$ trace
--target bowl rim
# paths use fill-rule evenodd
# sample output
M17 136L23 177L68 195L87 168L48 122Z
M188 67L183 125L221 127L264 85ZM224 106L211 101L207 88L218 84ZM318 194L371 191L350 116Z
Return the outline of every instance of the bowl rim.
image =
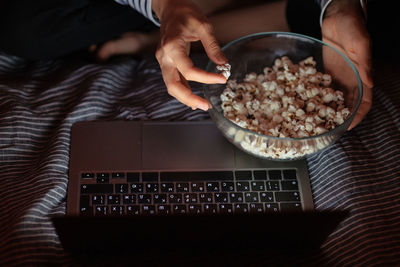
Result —
M316 135L305 137L278 137L261 134L242 127L228 119L221 113L217 111L213 112L213 107L209 111L210 114L212 111L216 116L221 117L231 125L231 126L239 128L245 132L255 135L259 137L273 139L283 141L303 141L312 140L318 138L323 138L332 135L341 130L339 126L348 123L350 127L350 125L358 111L359 108L362 101L363 93L363 85L359 74L356 68L349 58L333 46L327 43L313 37L301 34L289 32L271 31L273 32L260 32L247 35L243 36L232 41L228 43L221 48L223 52L224 51L233 45L243 40L248 39L255 37L270 36L278 35L288 36L307 39L313 41L331 48L343 57L353 70L356 75L358 86L360 96L357 102L356 106L354 110L350 115L343 123L328 131L324 133ZM209 95L207 94L206 87L210 85L204 83L203 88L203 93L210 103L212 107L214 106L210 99ZM209 59L205 69L208 72L211 67L215 63L210 60Z

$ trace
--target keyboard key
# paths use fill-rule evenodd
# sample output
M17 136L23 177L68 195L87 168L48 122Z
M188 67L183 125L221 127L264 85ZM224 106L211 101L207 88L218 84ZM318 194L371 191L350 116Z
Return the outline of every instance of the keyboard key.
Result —
M168 194L168 199L169 203L175 204L179 203L183 203L182 194L180 193L174 193L172 194Z
M297 173L295 169L291 169L293 170L283 170L283 175L284 179L295 180L297 179Z
M122 193L120 194L128 193L128 184L116 184L114 185L115 189L115 193Z
M218 207L216 204L203 204L203 209L204 213L214 213L214 214L218 212L217 206Z
M265 191L265 185L264 181L253 181L255 182L251 182L251 190L254 191Z
M96 206L95 210L95 214L96 216L100 216L107 215L108 214L108 210L107 206Z
M138 203L143 204L151 204L152 202L152 195L150 194L138 194L137 197Z
M266 181L266 190L269 191L278 191L280 190L279 181Z
M282 178L281 170L269 170L268 173L269 179L272 180L281 180Z
M127 205L132 204L136 204L136 195L132 194L128 194L130 195L123 195L123 204Z
M158 214L162 215L166 215L171 213L171 206L167 205L159 205L158 204L157 209Z
M231 204L219 204L219 209L220 213L233 213L233 205Z
M231 193L229 194L230 198L230 202L232 203L243 202L244 198L243 200L243 193L237 192L233 192L235 193Z
M186 206L187 205L173 205L172 208L173 213L176 214L183 214L187 213Z
M161 192L166 193L171 193L175 192L174 188L174 184L172 183L162 183L160 184L161 188Z
M186 203L198 203L198 195L195 193L185 193L183 196L185 204Z
M142 214L148 215L152 215L156 214L156 206L152 205L142 205Z
M189 192L190 186L189 188L189 183L185 182L179 182L177 183L176 184L176 191L179 192Z
M297 180L286 180L288 181L284 180L286 181L281 181L282 189L283 190L298 191L299 189Z
M97 183L109 183L109 175L110 177L109 173L97 173L96 178Z
M153 203L156 204L166 204L167 202L167 194L153 194Z
M90 179L94 178L94 173L82 173L81 176L82 179Z
M298 202L300 201L300 197L299 192L275 192L275 195L276 201L281 202Z
M213 194L211 193L200 193L199 195L199 199L200 203L212 203L213 201Z
M221 190L224 192L231 192L235 191L234 184L233 182L221 182Z
M188 205L188 213L191 214L197 214L202 213L202 206L199 204L192 204Z
M235 176L236 180L252 180L252 175L251 171L235 171Z
M113 185L111 184L84 184L82 185L81 186L81 194L102 194L113 193Z
M280 210L283 211L302 211L301 203L280 203Z
M249 211L248 204L234 204L234 212L237 213L248 213Z
M206 182L206 188L207 192L218 192L219 190L219 182Z
M245 202L259 202L259 197L257 192L248 192L244 193Z
M263 213L264 211L263 204L259 203L250 203L249 206L250 212L253 213Z
M125 214L125 207L123 206L121 206L117 205L119 206L114 206L110 207L110 214L116 216L126 215Z
M140 177L140 173L136 172L128 172L127 175L127 181L128 183L139 182Z
M114 195L108 195L107 200L107 204L112 205L119 205L120 203L120 195L112 194Z
M278 212L279 210L278 203L265 203L264 208L265 206L265 211L268 212Z
M92 216L93 214L93 207L80 207L80 215L85 216Z
M228 202L228 193L216 193L214 194L215 200L215 202L220 203L224 203Z
M140 214L140 206L138 205L128 205L126 208L126 214L129 215L136 215Z
M143 172L142 175L142 181L145 182L158 182L158 173L156 172Z
M161 172L160 174L160 178L162 182L186 181L222 181L233 180L233 172L231 171L200 171L196 172Z
M131 193L143 193L143 184L141 183L132 183L130 186Z
M92 205L104 205L106 201L105 200L105 195L92 195Z
M115 179L121 178L125 178L125 173L121 172L116 172L112 173L111 177Z
M255 170L257 171L253 171L254 179L257 180L266 180L267 178L267 172L263 170Z
M159 191L159 187L158 183L146 183L145 185L145 189L146 193L157 193Z
M236 182L236 191L250 191L250 186L249 182L243 181L239 181L241 182Z
M274 202L274 199L273 192L260 192L260 201L263 202Z
M202 182L192 182L191 184L191 188L192 192L204 192L205 188L204 183Z

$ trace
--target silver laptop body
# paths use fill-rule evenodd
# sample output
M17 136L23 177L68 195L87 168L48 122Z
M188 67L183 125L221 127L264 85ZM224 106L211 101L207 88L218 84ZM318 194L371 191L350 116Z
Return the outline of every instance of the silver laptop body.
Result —
M302 160L290 161L273 161L257 158L238 149L224 138L212 121L165 122L161 121L93 121L76 123L72 126L68 191L67 200L67 215L78 215L89 211L89 215L124 214L136 214L144 212L157 213L167 205L180 206L178 213L207 211L216 212L259 212L283 210L283 207L294 207L307 211L313 210L313 203L306 161ZM169 192L170 188L163 190L166 184L174 187L181 199L170 199L175 192ZM217 186L224 194L210 197L209 192L217 189L212 186ZM292 173L296 172L296 180L286 180L285 173ZM231 178L219 178L217 173L232 173ZM255 201L264 198L264 204L255 206L252 202L251 196ZM194 211L189 205L194 203L195 197L199 203ZM197 176L211 173L211 177L205 177L204 181ZM154 198L161 194L164 198L161 203ZM265 181L259 178L259 173L266 174ZM226 211L225 208L231 200L235 202ZM239 187L245 189L243 193L236 194ZM245 175L250 175L250 181L244 181ZM279 196L282 203L274 204ZM139 183L143 184L142 189L136 187ZM275 188L284 193L272 192ZM196 177L196 181L190 181L191 177ZM173 206L168 212L174 212ZM277 174L282 177L271 177ZM178 180L173 180L175 174ZM193 196L195 190L197 195Z

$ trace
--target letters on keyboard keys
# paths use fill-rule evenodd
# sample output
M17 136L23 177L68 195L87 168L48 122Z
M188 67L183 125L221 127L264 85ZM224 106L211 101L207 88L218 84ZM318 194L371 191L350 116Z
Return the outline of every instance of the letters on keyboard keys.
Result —
M126 172L122 171L106 172L94 172L90 171L80 174L80 200L79 207L81 215L113 215L117 216L146 214L151 215L215 213L255 213L300 210L302 209L296 170L239 170L235 171L185 172Z

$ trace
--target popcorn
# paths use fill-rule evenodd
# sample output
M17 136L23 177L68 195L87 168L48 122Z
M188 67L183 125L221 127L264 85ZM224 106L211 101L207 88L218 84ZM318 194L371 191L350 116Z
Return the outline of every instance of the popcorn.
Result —
M231 65L229 63L225 63L227 64L217 65L216 68L217 70L222 72L221 73L228 81L228 77L229 78L231 74L230 69L231 71Z
M329 74L320 73L316 69L316 63L311 56L295 65L287 56L275 59L273 67L265 67L262 73L256 73L252 72L245 75L243 81L229 80L225 89L220 97L222 102L221 106L225 117L240 126L260 134L285 138L300 138L322 134L341 124L350 114L349 109L345 107L343 92L331 88L332 78ZM314 145L305 140L301 145L285 140L268 139L261 136L255 137L248 135L243 136L243 132L237 133L233 129L229 129L230 135L235 136L235 140L240 139L240 143L243 148L257 155L275 158L294 158L309 154L330 144L330 137L328 136L317 140ZM225 77L229 78L231 68L229 64L216 66Z

